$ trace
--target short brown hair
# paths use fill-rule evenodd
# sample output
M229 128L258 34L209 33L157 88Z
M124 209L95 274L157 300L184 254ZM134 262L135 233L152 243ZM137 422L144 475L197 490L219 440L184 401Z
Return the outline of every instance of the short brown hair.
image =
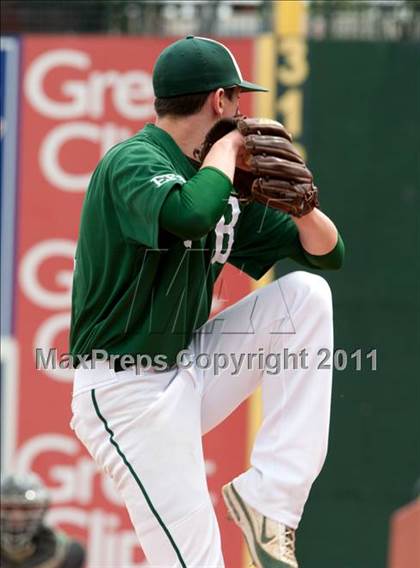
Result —
M215 91L209 91L211 92L198 93L166 98L156 98L154 102L154 106L157 116L160 118L167 115L176 116L188 116L198 113L204 105L210 93ZM226 96L230 100L232 100L236 87L235 87L225 89Z

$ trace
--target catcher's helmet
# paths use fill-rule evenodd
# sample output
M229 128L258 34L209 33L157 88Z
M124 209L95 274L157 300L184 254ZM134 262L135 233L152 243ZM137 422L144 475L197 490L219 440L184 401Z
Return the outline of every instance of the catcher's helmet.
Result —
M32 473L23 475L8 475L1 479L1 543L3 547L14 549L25 548L30 542L41 526L50 501L49 495L47 490L38 476Z

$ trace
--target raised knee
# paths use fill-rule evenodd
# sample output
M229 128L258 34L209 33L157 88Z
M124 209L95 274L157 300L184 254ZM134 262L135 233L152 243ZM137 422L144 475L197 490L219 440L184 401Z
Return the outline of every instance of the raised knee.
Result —
M303 285L307 287L310 294L321 297L325 297L327 299L331 299L331 289L326 279L319 275L303 271L297 271L298 277L303 284Z
M302 295L306 302L308 301L314 304L314 307L323 307L331 309L332 303L332 298L331 289L327 281L322 276L304 271L294 271L279 279L281 284L291 288L299 295Z

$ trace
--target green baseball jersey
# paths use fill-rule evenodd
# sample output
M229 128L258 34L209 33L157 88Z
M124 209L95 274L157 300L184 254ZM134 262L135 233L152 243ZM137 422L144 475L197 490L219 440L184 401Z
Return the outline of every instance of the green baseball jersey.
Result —
M148 355L153 359L163 354L169 364L174 364L177 354L188 346L194 331L207 321L211 308L214 284L225 263L229 262L255 278L259 278L278 260L285 257L294 257L305 264L296 226L288 215L254 204L241 207L234 196L229 197L224 213L214 229L197 241L185 241L162 231L159 222L160 210L171 189L181 186L198 172L167 132L149 123L139 133L111 149L101 160L92 176L83 206L73 282L70 350L73 355L87 355L94 349L104 349L110 354Z

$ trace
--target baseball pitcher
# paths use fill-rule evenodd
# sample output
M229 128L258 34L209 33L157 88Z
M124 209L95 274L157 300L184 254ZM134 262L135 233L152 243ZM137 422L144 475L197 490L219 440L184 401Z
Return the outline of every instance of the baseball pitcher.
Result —
M284 127L276 121L241 116L239 98L248 92L267 90L243 79L234 55L221 43L205 38L189 36L167 47L156 61L153 73L156 120L106 153L93 173L83 206L74 274L70 352L79 360L74 379L72 427L97 463L113 480L125 503L149 565L164 568L220 568L224 566L219 529L207 486L201 437L219 424L261 384L263 400L263 421L252 451L250 468L221 489L229 513L243 533L255 565L261 568L296 568L295 533L313 482L321 470L327 450L332 370L318 365L317 352L334 347L330 288L324 279L303 269L339 269L345 248L334 224L319 208L318 192L311 174ZM209 320L214 284L226 262L259 280L278 260L289 257L303 267L257 290ZM299 365L267 368L259 364L262 355L285 353L306 354ZM198 364L205 357L211 364Z

